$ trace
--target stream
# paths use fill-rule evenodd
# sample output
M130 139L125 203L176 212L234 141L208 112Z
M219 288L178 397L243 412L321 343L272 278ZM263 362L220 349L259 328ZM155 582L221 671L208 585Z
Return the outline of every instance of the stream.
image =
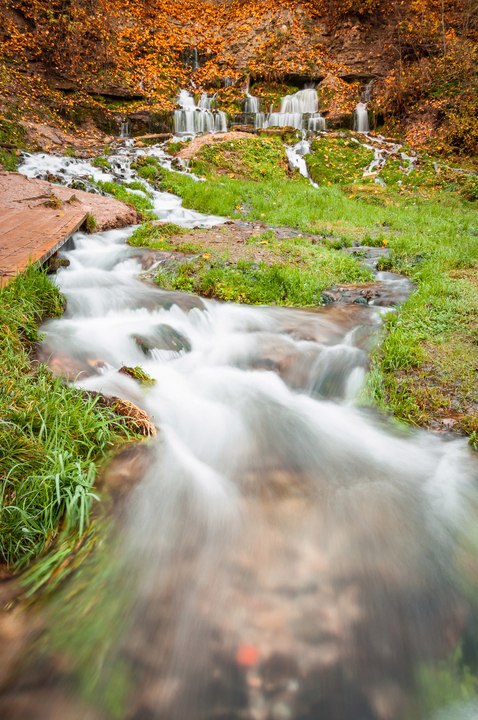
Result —
M293 720L469 720L478 716L477 705L446 700L429 709L420 678L425 671L439 685L439 669L476 624L476 461L464 440L405 430L377 412L358 406L366 378L368 354L379 340L384 308L348 305L307 310L234 305L163 290L143 279L142 250L125 244L133 228L88 235L78 232L62 255L71 263L55 279L68 304L62 317L43 324L43 352L52 366L69 365L79 388L130 401L148 413L159 431L136 460L113 461L111 473L134 475L133 488L117 510L96 562L88 563L45 610L51 638L32 654L22 677L0 701L0 714L12 720ZM57 176L68 182L82 173L98 179L112 178L85 161L32 155L19 170L33 177ZM185 227L210 227L225 221L182 208L180 198L151 189L157 216ZM128 149L112 161L116 177L131 178ZM155 383L144 385L119 370L140 366ZM400 284L400 278L386 274L377 279Z

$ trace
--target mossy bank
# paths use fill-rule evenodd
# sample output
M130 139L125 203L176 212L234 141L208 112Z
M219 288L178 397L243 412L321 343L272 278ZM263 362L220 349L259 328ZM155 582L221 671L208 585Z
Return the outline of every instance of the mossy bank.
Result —
M192 291L211 297L246 302L309 305L320 303L320 290L338 282L358 282L370 279L355 261L347 263L339 248L354 245L377 245L389 248L390 254L380 269L398 272L410 278L417 287L403 307L387 319L383 346L373 355L369 391L371 401L391 410L398 419L435 429L464 432L475 443L478 430L478 402L475 373L478 362L478 346L476 342L478 238L478 219L473 189L476 177L462 168L445 166L428 156L420 156L411 165L408 147L390 156L381 170L365 173L374 155L356 135L343 133L315 140L306 162L318 189L286 166L284 145L278 137L259 137L201 147L190 167L204 178L203 182L159 168L151 157L146 164L149 174L159 188L179 194L188 208L273 227L288 227L292 230L290 239L258 236L255 242L269 250L264 261L224 250L223 243L202 245L200 231L184 236L169 235L164 249L186 243L200 256L160 273L155 280L163 286Z

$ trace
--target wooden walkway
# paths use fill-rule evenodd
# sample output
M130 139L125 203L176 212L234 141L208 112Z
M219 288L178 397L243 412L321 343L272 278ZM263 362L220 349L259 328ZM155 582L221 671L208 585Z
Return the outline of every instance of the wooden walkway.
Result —
M0 288L5 286L31 263L43 263L59 249L84 222L88 213L82 208L74 205L70 206L65 204L60 208L50 208L43 206L37 206L32 208L0 207Z

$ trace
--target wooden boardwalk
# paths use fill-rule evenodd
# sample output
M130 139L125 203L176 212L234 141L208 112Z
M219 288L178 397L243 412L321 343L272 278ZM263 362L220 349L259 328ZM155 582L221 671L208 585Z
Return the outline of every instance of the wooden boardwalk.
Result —
M84 222L88 214L85 209L74 205L65 204L60 208L51 208L42 206L18 208L6 207L0 207L0 288L5 286L31 263L43 263L59 249Z

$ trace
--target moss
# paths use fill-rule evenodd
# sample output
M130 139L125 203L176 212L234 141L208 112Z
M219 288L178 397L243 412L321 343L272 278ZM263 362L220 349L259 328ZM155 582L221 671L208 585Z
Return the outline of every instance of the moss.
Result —
M150 385L155 384L156 381L152 378L139 366L131 367L123 366L119 371L119 372L132 378L145 385Z
M0 118L0 146L11 148L24 148L26 140L26 129L18 123L8 120L4 118Z
M87 233L91 234L95 232L97 228L97 223L95 218L90 212L87 216L85 221L85 225Z
M110 170L111 168L111 164L109 160L105 157L95 157L95 158L91 160L91 165L98 168L106 170Z
M10 151L0 148L0 167L7 171L14 172L17 170L18 164L18 157L14 151Z
M172 155L176 155L189 144L190 141L178 141L174 142L170 142L167 147L168 153Z
M160 250L164 250L173 249L173 246L168 242L171 237L175 235L180 235L184 233L184 229L172 223L162 223L146 222L137 228L127 241L130 245L136 247L143 247Z
M350 137L346 138L318 138L312 144L311 149L312 153L306 157L307 166L312 179L319 185L346 185L362 179L364 169L374 160L374 152L355 142Z
M114 182L100 182L96 183L97 187L105 193L110 195L132 207L139 212L144 219L154 219L153 204L150 197L145 194L139 194L130 190L125 186ZM142 192L146 193L146 189L142 186Z
M270 178L286 177L287 171L287 165L285 152L282 142L277 138L255 138L222 142L203 146L191 164L191 168L194 173L211 177L226 175L232 178L259 181Z
M137 160L132 166L136 171L139 176L153 185L159 183L163 177L163 171L157 159L151 156L144 156L137 159Z

